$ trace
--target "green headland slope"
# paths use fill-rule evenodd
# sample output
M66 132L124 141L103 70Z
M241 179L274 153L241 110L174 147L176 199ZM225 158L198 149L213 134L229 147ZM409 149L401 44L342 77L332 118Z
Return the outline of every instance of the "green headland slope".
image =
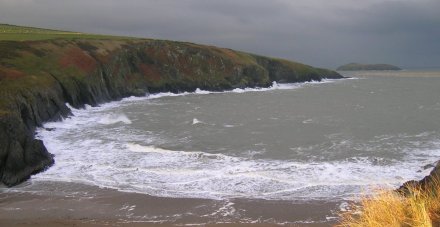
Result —
M174 92L193 91L197 88L219 91L247 87L268 87L273 82L300 82L330 78L343 78L335 72L281 59L275 59L227 49L190 43L136 38L98 35L5 25L0 25L0 181L8 186L12 186L49 167L54 163L54 158L46 149L42 141L35 138L35 128L41 126L44 122L58 120L69 115L70 111L66 103L76 108L81 108L86 104L93 105L130 96L141 96L150 93L170 91Z

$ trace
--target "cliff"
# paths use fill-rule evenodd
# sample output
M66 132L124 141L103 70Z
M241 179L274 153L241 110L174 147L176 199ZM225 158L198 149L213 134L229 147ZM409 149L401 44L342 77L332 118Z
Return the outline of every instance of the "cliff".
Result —
M43 142L34 137L36 127L41 127L44 122L58 120L69 115L70 111L66 103L76 108L81 108L86 104L93 105L130 96L142 96L148 93L169 91L174 92L193 91L197 88L208 90L225 90L241 87L268 87L273 82L301 82L326 78L342 78L338 73L284 60L269 58L217 47L198 45L189 43L141 39L132 39L114 38L110 39L96 38L68 38L33 41L0 41L0 181L6 185L11 186L28 179L31 175L44 170L54 163L54 158L46 149Z
M350 63L345 65L344 65L337 68L336 70L341 71L354 71L373 70L402 70L398 67L393 65L385 64L364 64L354 63Z

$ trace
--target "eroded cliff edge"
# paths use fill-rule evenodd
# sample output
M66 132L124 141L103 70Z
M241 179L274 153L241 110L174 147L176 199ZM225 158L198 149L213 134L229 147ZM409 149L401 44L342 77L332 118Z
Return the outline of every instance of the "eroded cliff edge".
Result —
M136 40L132 39L120 40L103 40L59 39L57 40L18 42L12 41L0 41L0 181L6 185L12 186L47 168L54 163L54 158L46 149L42 141L35 138L35 128L48 121L58 120L69 115L70 111L66 103L76 108L81 108L86 104L93 105L130 96L142 96L148 93L167 91L176 92L193 91L197 88L208 90L227 90L239 87L268 87L273 82L300 82L330 78L343 78L337 72L316 68L302 64L279 59L274 59L226 49L189 43L153 40Z

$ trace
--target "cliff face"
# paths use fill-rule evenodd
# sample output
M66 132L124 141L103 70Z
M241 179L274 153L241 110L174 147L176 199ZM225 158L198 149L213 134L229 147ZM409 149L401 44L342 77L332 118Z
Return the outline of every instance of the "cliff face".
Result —
M241 87L268 87L273 81L282 82L299 82L329 78L342 78L338 73L284 60L275 59L214 47L177 42L150 40L93 40L56 40L25 42L0 41L0 181L9 186L15 185L55 163L53 157L46 149L43 142L34 137L35 128L48 121L58 120L69 115L70 111L66 103L76 108L80 108L87 104L92 105L129 96L141 96L147 93L166 91L176 92L193 91L197 88L209 90L225 90Z

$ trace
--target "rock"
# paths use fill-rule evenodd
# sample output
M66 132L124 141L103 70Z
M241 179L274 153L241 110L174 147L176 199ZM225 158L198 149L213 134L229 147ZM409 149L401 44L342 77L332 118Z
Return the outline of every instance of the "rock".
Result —
M424 166L423 167L424 170L428 169L433 168L437 165L437 162L433 162L435 163L431 163Z
M28 145L24 149L18 141L13 141L9 149L9 154L4 167L3 166L1 180L4 184L8 186L12 186L17 184L29 178L32 174L40 172L44 170L54 164L54 160L52 155L47 151L42 141L40 140L30 140Z
M440 179L440 162L437 162L437 163L434 168L430 173L430 174L419 181L412 180L404 183L401 187L399 187L396 191L405 195L409 193L411 187L412 188L418 188L422 190L425 190L433 187L435 183L439 181Z

